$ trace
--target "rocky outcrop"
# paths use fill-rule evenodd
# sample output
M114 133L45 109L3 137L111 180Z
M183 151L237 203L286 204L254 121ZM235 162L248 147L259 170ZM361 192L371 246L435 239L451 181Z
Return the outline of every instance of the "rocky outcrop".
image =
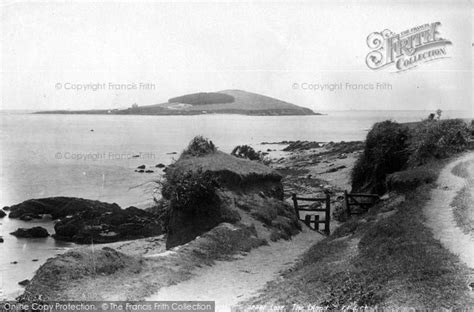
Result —
M162 224L150 213L135 207L128 207L130 208L103 212L104 211L89 211L75 214L74 216L64 218L54 225L55 233L54 238L61 240L70 241L83 244L96 243L104 243L155 236L162 234L163 230Z
M316 148L318 148L322 146L319 142L305 141L294 141L296 142L291 142L287 147L282 150L285 151L291 151L306 150Z
M121 210L120 206L114 203L113 204L79 198L69 197L51 197L49 198L33 199L25 201L19 204L15 205L9 207L10 211L9 218L15 218L24 219L30 217L35 218L40 215L47 214L51 215L53 220L63 218L67 216L71 216L77 213L83 213L87 214L93 212L99 212L103 213L108 212L115 212Z
M176 203L173 199L170 204L171 209L167 226L168 229L167 234L166 248L171 248L188 242L192 240L196 237L210 230L222 222L235 223L241 219L239 213L234 209L232 209L222 204L221 198L216 194L208 201L199 203L191 210L185 210L176 207Z
M53 220L60 219L55 225L55 233L53 236L55 239L87 244L92 242L95 243L105 243L131 239L148 237L162 234L163 230L162 223L152 214L143 210L133 207L123 209L115 203L111 204L97 201L78 198L64 197L51 197L53 198L32 199L10 207L9 218L18 218L24 220L40 217L45 214L51 215Z
M42 238L50 236L48 232L45 228L37 226L39 227L27 228L20 228L15 231L10 233L10 234L15 236L19 238Z
M191 176L183 177L182 181L176 178L188 172L199 172L202 176L202 180L213 178L218 183L218 187L204 200L199 200L189 204L180 202L179 197L172 193L166 195L169 199L167 230L167 248L171 248L188 242L222 223L238 224L244 216L252 220L247 222L263 223L272 234L272 239L287 238L298 232L298 224L292 208L283 202L283 188L281 182L282 177L270 168L260 163L238 158L218 151L198 157L181 157L173 166L169 166L166 175L166 179L179 186L189 183ZM201 181L199 176L194 179Z

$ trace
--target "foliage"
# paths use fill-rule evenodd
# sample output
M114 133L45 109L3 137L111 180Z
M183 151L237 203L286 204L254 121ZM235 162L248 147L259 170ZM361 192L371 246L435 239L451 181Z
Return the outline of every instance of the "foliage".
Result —
M182 103L186 104L197 105L216 104L231 103L235 101L234 97L230 95L222 93L204 93L200 93L190 94L178 97L173 98L168 100L169 103Z
M344 206L344 205L340 204L342 203L336 202L332 215L333 215L334 219L340 222L344 222L347 221L348 217L347 211Z
M192 209L201 206L200 203L214 200L216 195L216 191L219 186L217 179L208 171L203 172L201 168L196 171L176 172L167 173L162 183L162 196L166 199L171 201L176 209Z
M253 148L247 145L238 145L232 150L231 155L241 158L245 158L251 160L262 160L262 155L254 150Z
M408 140L409 136L407 128L395 122L389 121L385 121L375 124L368 134L366 138L364 151L356 162L351 174L353 191L363 191L372 193L383 194L385 191L385 177L389 174L402 169L405 165L408 159Z
M436 181L437 175L437 171L434 164L429 164L393 173L387 176L386 181L387 190L390 191L406 192L414 189L424 184L428 184Z
M425 163L432 159L438 159L447 157L454 153L457 153L463 151L467 145L469 134L469 127L462 119L449 119L447 120L426 120L422 122L414 129L410 145L410 157L409 161L410 165L415 166Z
M218 150L217 149L212 141L202 136L197 136L192 139L187 148L183 151L182 156L203 156L209 154L214 153Z

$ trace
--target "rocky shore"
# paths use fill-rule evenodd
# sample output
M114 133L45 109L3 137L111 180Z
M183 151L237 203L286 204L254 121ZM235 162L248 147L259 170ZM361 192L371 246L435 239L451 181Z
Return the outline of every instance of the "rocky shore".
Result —
M66 197L54 197L50 198L32 199L3 209L9 211L9 218L26 221L42 218L46 215L50 215L52 220L56 221L54 228L55 232L52 236L58 240L73 242L81 244L104 243L141 238L159 235L163 233L163 227L160 221L153 213L134 207L123 209L115 203L111 204L87 199ZM19 229L11 234L20 237L44 237L49 235L45 229L32 228L30 229Z

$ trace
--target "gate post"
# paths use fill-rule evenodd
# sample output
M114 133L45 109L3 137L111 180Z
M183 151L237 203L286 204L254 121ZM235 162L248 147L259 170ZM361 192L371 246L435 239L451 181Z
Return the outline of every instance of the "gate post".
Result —
M348 217L352 216L351 215L351 213L349 203L348 194L346 189L344 192L344 196L345 206Z
M294 206L295 214L298 221L300 220L299 214L298 207L297 197L296 194L292 194L292 198Z
M328 236L330 233L330 197L329 193L326 193L326 203L325 220L325 231Z

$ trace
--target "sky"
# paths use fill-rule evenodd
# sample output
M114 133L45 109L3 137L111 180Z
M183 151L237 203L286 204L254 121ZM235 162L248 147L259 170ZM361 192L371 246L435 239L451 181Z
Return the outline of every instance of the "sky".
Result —
M331 110L436 110L472 110L473 3L469 1L285 1L222 2L208 1L178 2L110 2L21 2L8 0L1 3L1 77L1 109L29 109L34 110L67 109L122 108L133 104L146 105L166 102L169 98L189 93L239 89L271 96L318 111ZM368 68L365 61L370 50L366 41L369 34L387 29L397 33L414 27L440 21L439 35L453 43L446 47L447 58L422 64L409 71L395 72L393 67L375 71ZM339 84L340 89L320 89L327 84Z

